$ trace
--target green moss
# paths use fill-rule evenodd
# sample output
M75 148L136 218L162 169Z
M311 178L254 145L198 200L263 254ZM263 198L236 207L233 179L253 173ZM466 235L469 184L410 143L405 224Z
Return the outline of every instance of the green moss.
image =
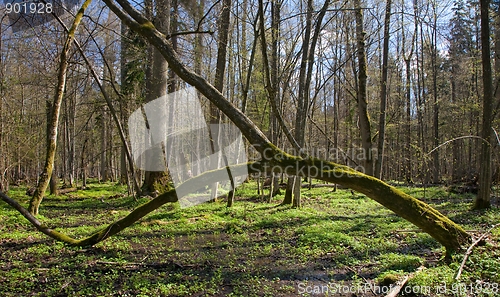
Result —
M148 21L143 23L140 26L140 30L154 30L155 28L155 27L152 22Z
M377 282L382 286L389 286L395 284L404 277L404 273L400 271L394 271L390 270L392 271L387 271L383 273L377 277Z

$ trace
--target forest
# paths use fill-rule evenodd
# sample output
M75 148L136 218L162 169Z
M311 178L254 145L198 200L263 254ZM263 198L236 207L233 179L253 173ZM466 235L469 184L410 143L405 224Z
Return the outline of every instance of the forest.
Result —
M500 217L498 197L500 174L499 123L500 93L500 3L493 1L377 0L241 0L143 0L70 0L4 0L0 25L0 259L0 295L65 296L497 296L500 279Z

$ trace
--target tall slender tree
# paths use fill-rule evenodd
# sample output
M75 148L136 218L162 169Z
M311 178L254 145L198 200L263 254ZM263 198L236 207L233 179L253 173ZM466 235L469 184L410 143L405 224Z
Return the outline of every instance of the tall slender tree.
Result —
M81 22L85 10L90 4L92 0L86 0L78 12L68 33L68 36L66 40L61 53L57 83L57 87L52 105L51 118L49 123L50 127L50 132L48 136L49 143L47 145L45 164L42 172L39 178L38 184L29 205L28 209L31 214L36 215L39 213L39 207L49 183L54 167L54 163L56 152L58 129L62 99L63 99L65 90L68 64L68 57L75 38L76 31Z
M483 74L483 108L482 115L481 138L480 164L479 187L479 191L474 204L474 209L482 209L490 207L491 167L491 146L492 124L493 94L493 90L490 42L490 21L489 12L490 0L480 0L481 36L481 51Z
M356 97L358 106L359 128L361 137L364 172L369 175L373 175L373 167L372 144L371 128L370 119L368 113L367 90L367 69L366 46L365 42L366 34L364 28L363 9L361 4L361 0L355 0L354 4L356 27L356 48L358 63L358 87Z
M392 0L387 0L386 5L384 21L384 30L382 56L382 69L380 89L380 105L379 128L379 133L377 149L378 156L375 165L375 169L374 176L378 178L382 178L382 169L384 156L385 142L386 113L387 105L387 98L388 76L388 67L389 45L390 36L389 32L390 28L391 12Z
M164 58L157 49L152 49L152 56L150 61L151 65L149 67L152 69L147 72L151 75L146 77L147 82L146 101L149 102L167 94L168 86L168 64ZM154 2L155 8L146 6L146 11L151 10L155 12L154 25L164 34L169 34L170 30L170 16L171 0L162 0ZM141 191L145 194L157 195L157 186L165 183L166 172L156 171L146 171ZM153 159L152 157L145 161L156 164L164 164L166 167L166 156L163 154L165 143L159 143L152 145L156 152Z

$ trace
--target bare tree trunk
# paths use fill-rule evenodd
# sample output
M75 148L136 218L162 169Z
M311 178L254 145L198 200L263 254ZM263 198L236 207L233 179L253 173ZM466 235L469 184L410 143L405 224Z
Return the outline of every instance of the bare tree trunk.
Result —
M437 73L438 69L437 62L437 20L436 3L433 4L434 16L434 22L432 30L432 35L431 60L432 70L433 92L433 131L434 147L437 147L439 144L439 104L438 100L437 79ZM439 183L440 179L439 150L435 150L432 155L433 155L433 183L435 184Z
M214 86L218 91L222 93L224 85L224 78L225 74L227 49L229 30L230 18L231 0L223 0L222 3L221 16L219 20L219 35L217 57ZM216 158L212 158L211 162L216 162L210 166L218 169L222 158L225 164L223 165L227 167L227 159L222 152L222 148L219 147L219 140L221 131L220 127L221 121L221 115L219 110L216 105L210 102L210 127L209 131L210 135L210 142L212 154L216 154ZM211 190L211 200L216 200L218 195L218 183L213 183ZM234 187L234 181L231 177L230 180L232 190ZM215 127L219 131L212 131ZM228 169L229 177L231 174Z
M305 151L303 151L305 140L306 121L310 108L310 87L312 76L316 45L318 41L324 16L330 3L330 0L325 1L318 16L313 35L313 27L312 22L314 6L313 8L313 1L308 0L306 18L305 31L302 44L302 52L301 63L299 73L299 87L297 99L297 108L295 120L295 132L293 137L295 143L292 142L299 155L306 155ZM293 207L301 207L300 196L301 182L300 178L290 177L294 180L289 180L289 185L294 184L293 189ZM291 187L287 187L288 193L285 193L285 198L282 204L288 203L290 195Z
M50 141L49 137L51 128L50 123L50 122L52 115L52 105L50 101L46 101L46 112L47 122L46 133L47 137L46 142L47 146L50 142ZM56 171L57 170L53 169L49 183L49 193L52 195L56 196L58 191L57 186L57 178ZM64 157L63 160L64 162ZM55 163L54 166L55 168Z
M405 104L405 116L404 120L405 126L404 133L403 162L404 178L407 184L413 184L412 164L411 141L411 131L412 133L411 124L412 121L411 114L411 63L415 49L415 43L418 29L416 19L414 23L414 31L409 42L409 49L407 54L406 51L407 39L405 27L406 28L404 20L404 13L401 13L402 23L402 54L405 65L405 73L406 73L404 90L406 99Z
M403 166L404 170L404 178L407 184L413 184L412 176L412 172L411 141L411 81L411 60L412 54L411 54L405 58L405 70L406 74L405 91L406 103L405 124L404 135L405 133L404 141L404 145L403 149L404 151L403 156L404 162Z
M363 22L363 13L361 5L361 0L355 0L354 4L356 20L357 57L358 59L358 86L357 95L358 107L359 125L363 154L363 165L365 173L369 175L373 175L373 168L372 147L370 123L367 106L367 96L366 92L367 76L367 67L365 47L365 35Z
M241 79L242 85L242 99L241 112L245 114L247 106L248 93L249 91L251 80L251 76L255 58L256 48L258 41L259 36L256 24L254 24L254 38L252 50L250 54L250 58L248 64L246 62L246 56L247 52L245 49L246 39L246 12L241 22L242 30L241 44L243 44L243 58L241 61L240 69L247 69L245 83ZM227 200L227 207L232 207L234 200L234 195L235 191L233 190L229 192ZM248 1L244 0L242 5L245 13L248 7ZM242 144L239 138L236 151L239 152ZM257 187L258 185L258 195L260 195L260 178L258 178ZM259 19L256 17L256 21Z
M380 94L380 105L379 128L379 134L377 150L378 155L377 160L375 165L375 169L374 176L378 178L382 178L382 171L384 154L385 142L386 111L387 95L388 65L389 43L390 36L389 35L391 11L392 0L386 0L386 6L384 24L383 50L382 65L381 89Z
M107 116L105 107L103 107L99 110L101 110L100 118L100 122L101 128L100 126L101 134L100 138L101 142L101 145L100 150L101 148L100 157L100 182L106 182L109 180L108 169L107 155L108 147L108 138L107 123L106 118Z
M153 49L151 77L151 83L147 100L149 102L167 94L168 88L168 64L164 58L157 49ZM168 34L170 31L170 11L171 5L170 0L162 0L156 2L155 12L156 10L155 25L163 34ZM166 172L146 171L144 182L142 186L143 193L156 195L155 185L164 183L163 179L166 178ZM166 164L165 157L162 152L154 155L159 157L156 159L146 160L152 163ZM163 151L164 144L153 144L155 148L158 152Z
M419 53L418 49L417 47L416 56L417 80L417 111L418 128L417 133L419 146L423 152L428 152L426 136L427 134L427 128L426 121L424 121L426 106L426 87L423 68L424 70L425 62L424 48L422 45ZM416 31L420 40L420 44L423 45L424 41L423 27L420 23L420 17L417 7L415 2L414 7L415 20L414 20L417 31ZM424 183L430 183L430 174L428 170L429 166L429 161L423 155L423 159L420 172ZM418 27L420 25L420 32L419 34Z
M484 97L483 98L483 111L481 137L482 137L481 145L480 160L479 191L474 204L474 209L484 209L490 207L491 167L491 145L492 123L493 93L492 73L490 51L490 36L489 13L489 0L480 0L481 16L481 33L483 80Z
M86 149L88 141L88 138L86 138L82 147L81 156L81 161L82 179L82 189L85 190L87 186L87 163L85 160Z
M0 55L0 157L0 191L7 191L3 188L7 188L4 185L5 182L4 177L4 173L5 161L4 156L5 156L3 148L4 141L4 128L3 111L4 89L4 69L3 58L1 54ZM0 54L2 51L2 35L0 35ZM2 32L2 21L0 21L0 32Z
M127 58L126 53L129 49L130 45L126 37L128 31L126 26L122 21L121 26L121 31L120 54L120 79L121 93L124 94L125 92L126 79L127 67ZM130 190L130 186L129 177L126 159L126 143L122 143L120 158L120 184L127 184ZM122 97L119 102L120 110L120 118L122 122L125 122L126 114L128 108L126 100ZM130 170L134 170L134 168L130 168Z
M36 215L39 213L39 208L48 185L53 169L56 150L59 119L62 98L63 99L66 82L66 76L68 64L68 56L71 46L73 43L75 33L82 19L85 10L92 0L86 0L78 12L72 26L69 31L68 35L60 56L60 62L59 67L57 88L55 93L54 100L52 107L50 126L50 133L48 137L50 141L47 145L46 159L43 171L39 179L37 187L33 196L30 201L29 207L28 209L31 214Z
M297 102L297 108L295 118L295 130L294 137L299 148L303 149L305 138L305 127L308 110L309 98L309 85L306 80L308 75L307 71L308 63L313 61L308 61L310 50L315 50L310 48L313 12L314 9L312 0L307 0L307 7L305 23L305 31L302 44L302 54L299 75L299 79ZM291 177L293 185L291 189L293 196L293 201L292 205L297 208L301 206L300 195L300 187L301 181L300 177L293 176ZM298 152L296 153L300 154L303 152Z
M273 105L280 106L279 81L278 73L279 63L278 59L279 53L280 20L281 6L280 0L274 0L271 4L271 70L270 72L272 88L272 92L269 99L274 101ZM273 143L278 143L278 137L280 125L279 125L276 113L271 112L270 123L271 125L270 138ZM278 186L279 179L278 175L271 171L271 181L268 202L271 202L272 198L280 193L279 184Z

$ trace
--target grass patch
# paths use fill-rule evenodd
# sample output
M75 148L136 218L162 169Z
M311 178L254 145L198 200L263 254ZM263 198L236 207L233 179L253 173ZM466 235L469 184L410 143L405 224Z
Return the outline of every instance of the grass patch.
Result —
M450 264L443 263L441 246L427 234L416 231L414 226L362 195L345 190L333 192L331 188L303 189L303 208L299 209L278 205L284 197L278 196L268 203L256 193L256 183L245 183L236 192L236 200L233 208L227 209L224 201L203 204L183 209L176 205L165 205L121 233L91 248L72 248L56 242L39 233L20 215L4 203L0 203L0 279L2 296L264 296L296 296L302 288L326 285L362 288L368 283L389 286L408 273L415 274L408 284L410 288L432 288L425 294L411 293L404 296L466 296L460 292L439 294L436 290L445 283L449 286L471 284L500 284L500 253L496 250L500 239L500 228L493 230L485 246L477 247L467 262L460 283L453 280L463 255L456 255ZM145 197L139 201L125 195L127 189L112 183L92 183L87 190L67 193L56 197L48 196L42 202L40 220L50 226L76 237L83 237L126 215L135 207L149 200ZM469 230L485 230L500 220L498 208L479 212L470 210L472 200L467 196L448 195L445 188L426 188L424 196L422 188L401 188L429 203ZM24 187L15 187L8 193L26 207L29 201ZM371 290L364 290L361 296L375 296ZM476 296L494 296L485 291ZM327 296L309 293L303 296Z

